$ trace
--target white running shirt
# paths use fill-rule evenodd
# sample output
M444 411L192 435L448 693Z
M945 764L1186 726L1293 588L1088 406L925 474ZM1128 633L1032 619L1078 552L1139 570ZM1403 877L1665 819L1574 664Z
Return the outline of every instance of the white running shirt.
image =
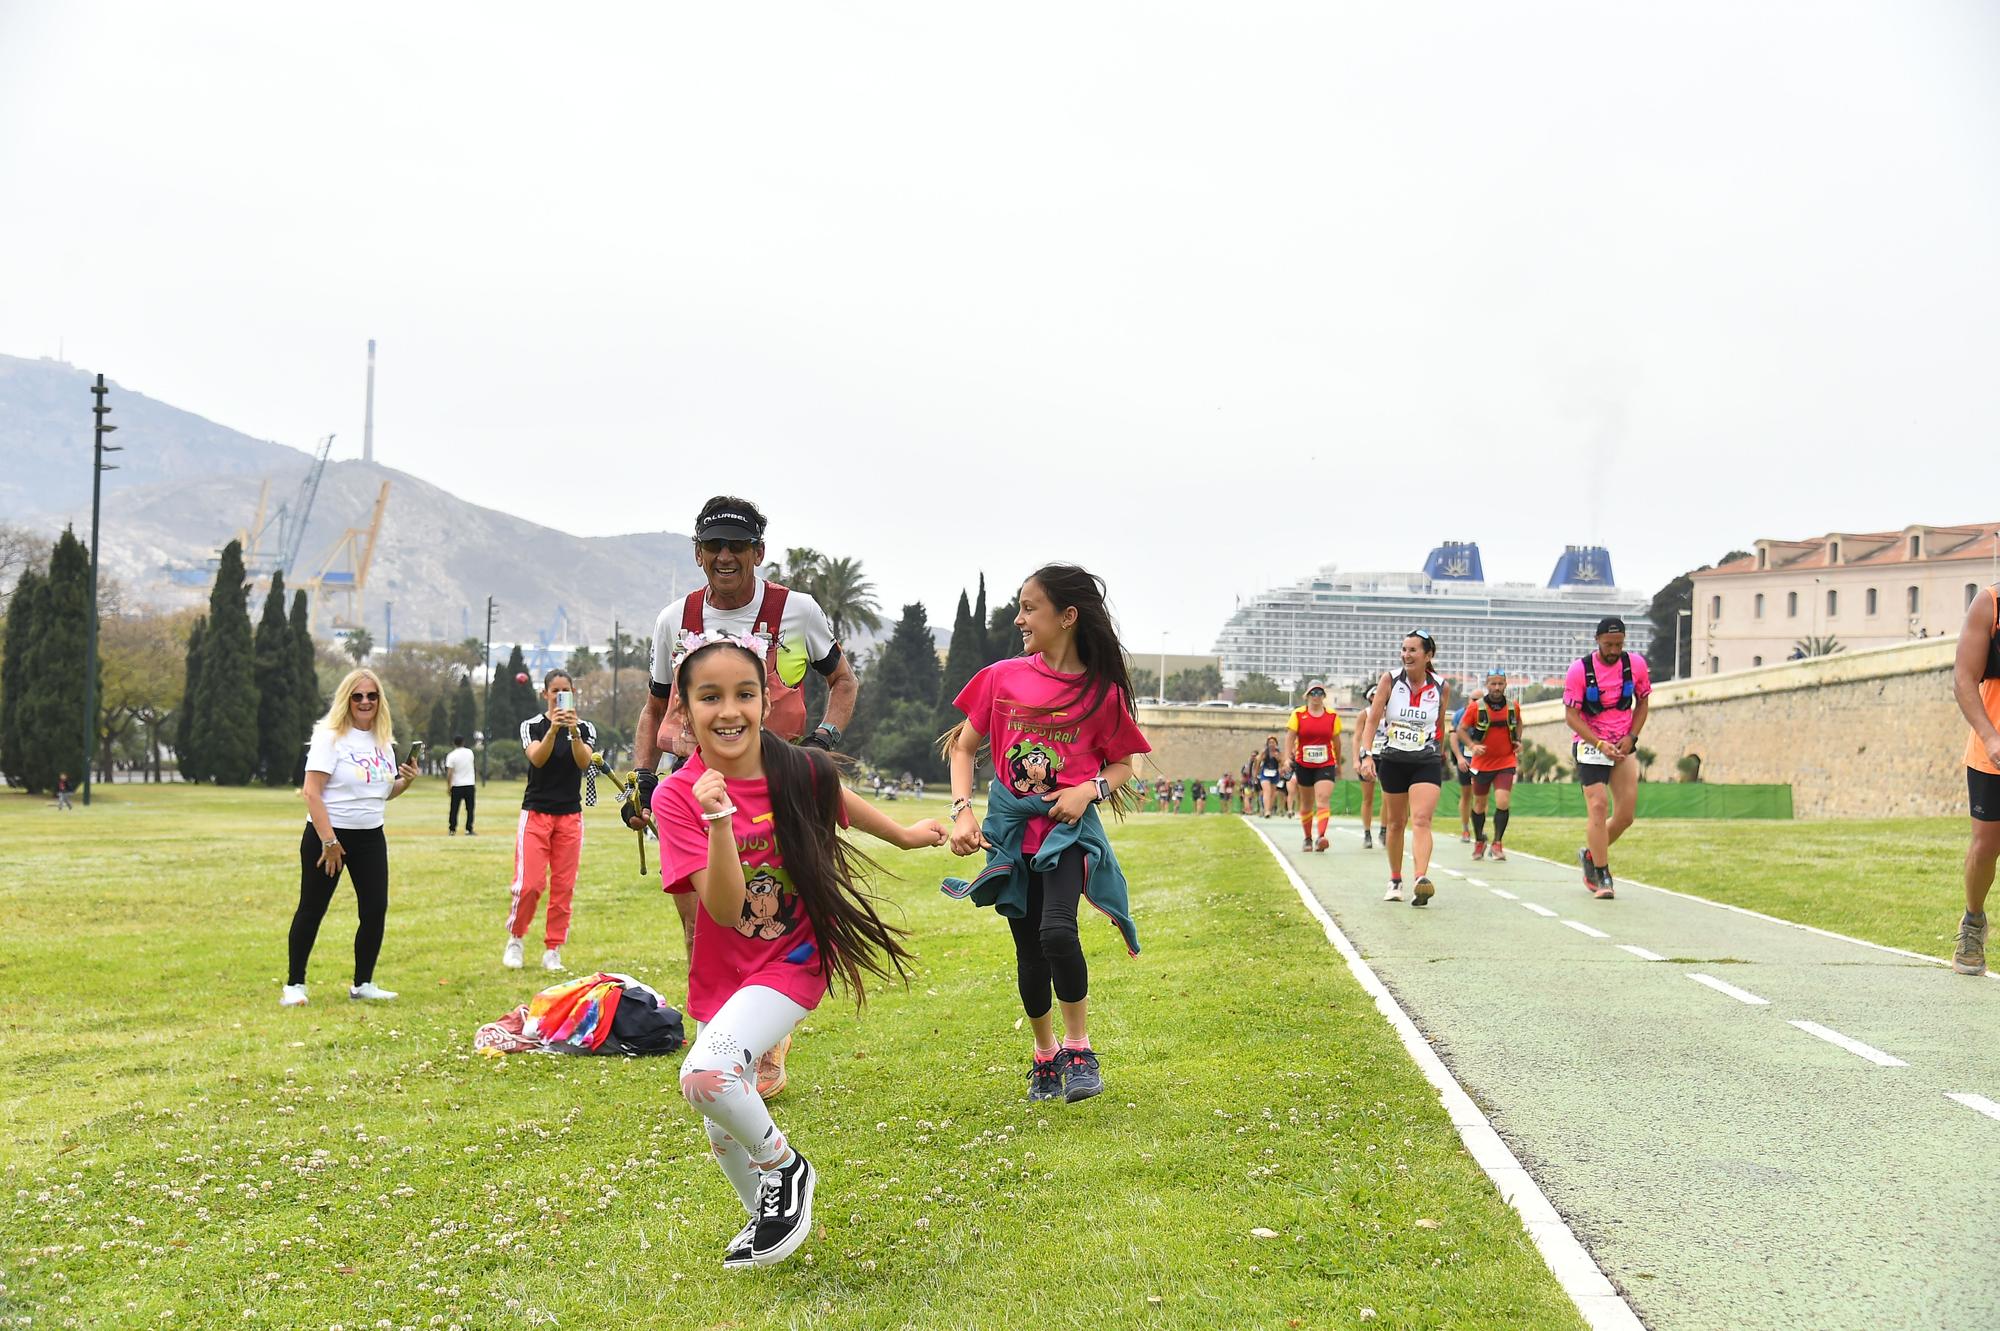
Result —
M1399 670L1393 678L1378 737L1385 731L1384 753L1397 757L1428 757L1437 755L1442 693L1439 682L1434 676L1420 685L1412 686L1406 671Z

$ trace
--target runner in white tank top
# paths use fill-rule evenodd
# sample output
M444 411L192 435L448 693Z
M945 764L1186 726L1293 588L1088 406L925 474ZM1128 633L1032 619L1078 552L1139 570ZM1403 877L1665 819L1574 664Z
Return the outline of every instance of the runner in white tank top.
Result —
M1431 670L1437 646L1428 632L1412 631L1401 644L1402 669L1382 676L1375 691L1375 700L1364 718L1361 745L1366 752L1361 764L1362 775L1380 783L1384 798L1384 842L1392 876L1384 900L1402 901L1402 854L1405 829L1412 831L1412 857L1417 875L1411 904L1424 907L1436 891L1428 872L1433 846L1431 825L1444 778L1441 751L1443 720L1449 713L1448 685Z

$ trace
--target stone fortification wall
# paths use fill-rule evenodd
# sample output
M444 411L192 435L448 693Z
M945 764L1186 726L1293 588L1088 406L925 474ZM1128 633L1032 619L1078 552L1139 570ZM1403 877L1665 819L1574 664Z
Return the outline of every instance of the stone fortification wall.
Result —
M1224 772L1235 773L1262 747L1267 736L1276 733L1288 747L1286 731L1289 709L1205 708L1196 706L1141 704L1138 709L1138 722L1154 749L1137 767L1141 777L1213 781ZM1345 770L1351 770L1355 712L1337 708L1343 721L1342 750Z
M1655 780L1673 780L1675 762L1687 752L1701 755L1703 780L1733 783L1791 784L1796 814L1801 818L1963 814L1966 805L1962 754L1968 731L1951 694L1951 677L1956 638L1933 639L1657 685L1642 743L1659 755L1651 771ZM1559 701L1523 708L1525 734L1556 752L1568 754L1570 734Z

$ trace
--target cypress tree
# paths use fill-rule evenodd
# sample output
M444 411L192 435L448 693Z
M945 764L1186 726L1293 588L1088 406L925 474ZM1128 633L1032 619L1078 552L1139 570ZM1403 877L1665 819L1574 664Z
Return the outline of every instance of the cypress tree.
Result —
M449 711L444 697L440 695L434 702L426 725L422 733L429 751L426 755L426 761L441 759L448 750L451 735Z
M19 578L9 606L4 643L0 650L0 769L6 773L9 783L17 786L25 781L25 738L22 727L22 702L28 686L29 655L46 582L41 571L29 566Z
M906 771L929 778L940 774L943 765L936 752L934 722L943 675L922 603L905 605L890 640L875 657L862 695L868 715L863 738L870 760L896 773Z
M89 554L68 528L56 543L33 624L18 722L23 740L23 776L30 791L53 788L58 773L66 772L79 783L94 754L85 752L85 665L91 606ZM92 717L91 734L97 730Z
M279 786L289 784L293 773L299 712L294 679L298 655L291 641L281 572L275 572L254 639L254 674L258 696L257 739L260 775L266 785Z
M493 682L490 702L484 732L489 740L517 738L520 723L542 710L539 692L531 676L524 683L518 678L528 673L522 648L516 643L511 652L507 663Z
M469 674L460 675L452 706L450 730L453 735L463 737L469 745L479 729L477 714L477 705Z
M1020 631L1013 623L1019 609L1017 597L997 607L991 613L988 623L986 664L1013 658L1022 654Z
M247 610L247 589L240 543L232 540L224 549L210 600L198 688L195 694L192 723L198 735L204 777L225 785L246 785L259 770L258 702L251 626Z
M178 768L184 779L193 782L206 781L206 773L200 758L199 733L194 724L194 703L199 687L207 621L205 617L195 620L191 628L186 658L184 687L181 705L177 710L174 746Z
M943 670L933 726L934 731L941 735L963 719L953 704L958 694L984 664L986 642L983 617L976 616L963 590L957 607L951 640Z
M294 590L288 624L292 648L295 658L291 683L295 713L291 738L290 784L301 785L304 777L305 747L315 726L325 711L326 701L319 691L316 652L311 630L308 597L304 588Z

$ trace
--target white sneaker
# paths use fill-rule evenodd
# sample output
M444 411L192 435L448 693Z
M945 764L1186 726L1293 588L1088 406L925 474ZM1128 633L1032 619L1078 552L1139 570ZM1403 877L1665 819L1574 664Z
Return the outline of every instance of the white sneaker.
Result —
M350 998L354 1000L364 1000L383 1001L397 998L397 993L380 987L371 981L350 988Z
M546 971L557 972L565 969L557 949L551 947L544 952L540 966Z
M1392 902L1400 902L1404 899L1400 882L1392 879L1382 900Z
M517 969L523 967L523 939L510 935L502 955L502 965L508 968Z
M285 1007L305 1005L308 1001L307 989L305 984L292 985L287 983L281 990L280 1003L281 1007Z

